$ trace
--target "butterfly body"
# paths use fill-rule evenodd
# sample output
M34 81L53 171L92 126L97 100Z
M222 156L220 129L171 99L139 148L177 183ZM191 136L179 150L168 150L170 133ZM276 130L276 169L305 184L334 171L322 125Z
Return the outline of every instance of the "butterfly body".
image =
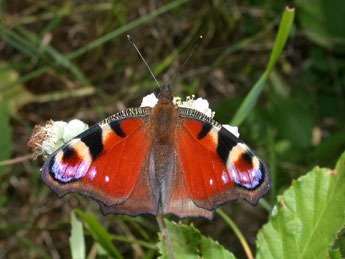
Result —
M208 218L212 218L215 209L227 201L243 198L253 204L270 189L271 183L269 172L263 161L245 144L213 119L196 110L174 106L169 86L165 86L160 94L158 103L152 108L148 107L130 108L107 118L67 143L51 155L42 168L42 180L61 197L71 192L77 192L93 198L99 202L104 213L122 213L132 215L144 213L156 214L160 205L164 214L174 214L180 217L200 216Z

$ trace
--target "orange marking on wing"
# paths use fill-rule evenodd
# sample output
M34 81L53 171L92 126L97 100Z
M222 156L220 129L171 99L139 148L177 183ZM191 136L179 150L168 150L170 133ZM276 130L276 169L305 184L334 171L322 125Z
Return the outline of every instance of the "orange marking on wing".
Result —
M200 140L196 138L203 125L199 121L185 120L183 127L176 134L181 137L177 139L177 148L188 191L192 198L198 200L207 200L214 196L214 195L221 194L227 189L232 189L233 184L226 168L223 164L216 152L216 144L212 135L209 134Z

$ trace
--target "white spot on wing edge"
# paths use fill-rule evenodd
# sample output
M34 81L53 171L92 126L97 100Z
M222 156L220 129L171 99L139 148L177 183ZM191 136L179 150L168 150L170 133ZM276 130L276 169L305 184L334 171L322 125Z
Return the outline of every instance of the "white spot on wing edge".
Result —
M239 135L238 127L229 125L228 124L224 124L222 125L223 127L224 128L238 138L239 138L240 134Z
M105 181L108 182L109 182L109 176L105 176Z
M106 141L109 135L112 131L109 124L105 124L101 126L102 132L102 140L103 144L107 142Z

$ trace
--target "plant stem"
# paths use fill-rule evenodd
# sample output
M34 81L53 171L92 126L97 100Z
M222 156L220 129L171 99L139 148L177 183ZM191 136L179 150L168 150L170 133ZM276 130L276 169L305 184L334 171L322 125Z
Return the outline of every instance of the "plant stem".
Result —
M217 212L228 224L232 229L238 238L241 243L244 250L246 254L249 259L254 259L252 252L246 240L241 232L234 222L233 222L229 216L225 214L222 210L218 208L217 211Z
M161 232L162 234L163 240L167 248L170 259L175 259L175 256L173 250L172 244L169 236L167 230L164 220L163 214L161 210L161 208L159 208L156 218Z

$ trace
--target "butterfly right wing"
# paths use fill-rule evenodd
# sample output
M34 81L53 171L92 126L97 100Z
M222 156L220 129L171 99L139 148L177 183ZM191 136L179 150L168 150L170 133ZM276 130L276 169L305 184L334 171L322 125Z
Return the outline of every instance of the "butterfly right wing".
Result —
M252 204L256 204L259 198L267 192L271 187L271 181L269 171L265 164L243 141L236 137L221 125L205 115L195 110L183 108L179 108L180 117L178 125L176 129L175 150L175 159L174 172L171 179L165 183L166 187L165 198L163 201L163 206L165 213L173 213L183 217L186 216L203 216L208 218L212 217L214 210L225 202L241 198L246 200ZM174 182L184 183L179 185ZM179 203L180 199L185 202Z

